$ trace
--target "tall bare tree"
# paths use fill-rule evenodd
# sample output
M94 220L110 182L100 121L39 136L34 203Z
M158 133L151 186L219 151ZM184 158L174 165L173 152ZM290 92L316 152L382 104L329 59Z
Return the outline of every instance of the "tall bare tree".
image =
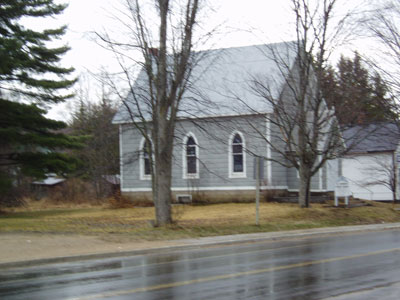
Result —
M379 53L379 61L373 61L373 64L378 67L383 77L386 81L389 87L394 91L397 98L399 97L400 89L400 74L399 70L400 64L400 2L393 0L383 0L385 1L373 2L372 5L372 15L368 15L364 22L372 35L374 37L380 42Z
M125 113L118 116L126 122L132 123L134 127L145 138L151 171L153 200L155 205L156 226L172 223L171 210L171 173L175 126L183 95L189 84L189 79L196 59L193 54L194 32L196 28L199 9L200 0L164 0L150 1L126 0L122 18L119 19L128 31L128 35L123 36L123 42L118 41L106 33L98 35L106 47L113 51L118 61L124 76L128 84L128 96L113 82L114 87L122 101ZM135 79L132 73L132 65L140 67L139 75Z
M254 91L266 101L274 112L266 116L270 128L265 140L277 155L275 161L287 167L295 167L299 173L299 206L304 207L309 207L310 197L311 178L325 165L326 161L340 156L345 150L335 114L335 110L328 107L322 93L323 74L329 57L334 47L338 45L341 34L345 29L345 20L350 16L346 14L341 20L334 20L334 10L340 0L309 1L305 0L291 0L295 19L297 41L294 50L297 56L294 67L287 63L288 59L286 53L269 53L286 79L283 92L276 96L273 92L273 85L270 80L254 77L252 84Z

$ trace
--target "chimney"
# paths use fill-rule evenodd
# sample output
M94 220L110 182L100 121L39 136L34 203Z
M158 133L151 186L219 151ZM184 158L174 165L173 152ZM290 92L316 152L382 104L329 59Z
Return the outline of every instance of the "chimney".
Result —
M158 48L149 48L148 51L150 55L154 57L158 57Z

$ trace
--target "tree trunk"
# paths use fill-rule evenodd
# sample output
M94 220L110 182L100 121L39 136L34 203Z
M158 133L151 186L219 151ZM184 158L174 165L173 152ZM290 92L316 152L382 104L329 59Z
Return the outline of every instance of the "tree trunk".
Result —
M167 162L171 160L161 158L158 162L155 169L155 177L157 178L156 183L157 185L153 191L153 198L155 202L156 226L161 226L173 223L172 222L171 209L171 165Z
M172 157L173 143L169 142L173 140L171 130L173 131L169 125L167 120L161 115L156 124L158 128L153 131L154 136L156 137L155 152L155 162L153 171L154 175L153 190L153 198L155 206L155 211L156 221L155 226L163 226L172 223L171 206L171 188L172 166Z
M307 209L310 205L311 197L310 187L310 183L311 179L309 175L307 178L306 185L306 193L305 206Z
M304 207L308 208L309 207L310 199L310 183L311 181L310 170L308 170L307 166L303 165L301 165L299 170L300 176L299 185L300 183L299 190L299 203L300 207L304 208Z
M395 205L397 200L397 195L398 179L397 175L398 170L398 166L396 158L396 154L394 151L392 154L392 164L391 169L392 175L391 173L392 182L391 187L392 185L393 201L393 205Z
M173 140L173 129L169 125L169 109L167 95L168 88L167 79L167 20L169 5L169 0L158 0L160 18L159 37L158 68L155 83L157 90L156 109L153 115L153 137L155 141L154 149L155 153L153 192L153 197L155 208L156 221L155 226L163 226L172 223L171 208L171 175Z

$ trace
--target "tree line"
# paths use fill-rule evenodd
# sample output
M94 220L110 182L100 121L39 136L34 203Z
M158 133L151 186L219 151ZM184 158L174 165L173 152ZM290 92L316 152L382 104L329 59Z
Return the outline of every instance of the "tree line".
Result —
M379 72L367 67L367 62L363 60L361 56L358 52L354 52L353 57L346 57L342 55L336 66L329 65L325 68L322 80L322 88L325 100L330 107L334 107L340 123L345 125L354 124L360 125L381 122L395 122L397 117L393 109L396 104L393 97L388 84L384 81Z

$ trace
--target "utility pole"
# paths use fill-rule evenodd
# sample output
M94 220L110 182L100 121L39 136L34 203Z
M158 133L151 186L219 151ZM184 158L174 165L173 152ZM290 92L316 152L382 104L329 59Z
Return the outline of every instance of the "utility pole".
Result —
M255 160L256 166L255 164L256 171L255 169L256 175L256 214L256 225L259 226L259 211L260 185L260 158L258 155Z

